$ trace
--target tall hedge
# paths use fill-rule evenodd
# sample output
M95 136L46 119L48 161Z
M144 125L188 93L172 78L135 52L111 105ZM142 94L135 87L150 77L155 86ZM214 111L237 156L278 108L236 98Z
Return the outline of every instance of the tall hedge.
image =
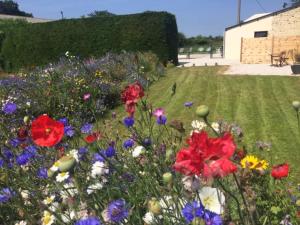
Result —
M151 51L156 54L164 62L170 60L176 63L178 62L177 51L178 44L177 33L177 26L175 16L166 12L144 12L146 13L110 17L73 19L63 20L37 24L29 24L20 26L16 26L12 29L4 30L4 39L2 43L1 56L5 70L16 70L21 68L42 65L55 61L67 51L84 58L92 56L98 57L109 51L114 52L119 52L123 50L130 51Z

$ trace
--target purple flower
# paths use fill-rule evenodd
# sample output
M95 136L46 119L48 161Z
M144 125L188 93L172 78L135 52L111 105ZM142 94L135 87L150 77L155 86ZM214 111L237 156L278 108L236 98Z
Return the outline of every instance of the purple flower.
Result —
M157 124L161 125L165 125L167 120L166 116L163 115L163 116L158 117L156 123L157 121Z
M85 95L84 93L83 100L86 101L91 97L91 94L90 93L86 93Z
M134 122L134 118L132 117L127 117L125 118L124 118L123 122L126 127L128 128L133 126Z
M153 143L152 142L150 138L145 138L143 142L143 143L145 146L149 146Z
M187 203L182 210L182 214L185 219L187 223L191 223L194 219L195 217L202 218L203 218L204 214L204 209L203 205L200 202L194 201L190 203Z
M30 155L31 158L36 156L37 152L37 148L35 146L31 145L29 147L28 145L25 149L26 153Z
M134 145L134 141L132 139L128 139L124 141L123 146L124 148L129 149L127 148L132 148Z
M88 153L88 148L84 147L80 147L78 151L79 154L82 155L86 155L84 154Z
M41 179L47 179L48 177L48 173L47 168L40 168L37 173L37 177Z
M153 114L154 116L158 118L164 115L165 112L164 109L160 108L159 108L155 109L155 110Z
M18 138L14 138L15 139L11 139L9 142L12 147L18 147L21 142Z
M13 114L17 109L17 105L15 103L9 102L5 104L2 109L3 112L8 115L9 114Z
M87 218L81 219L77 221L76 221L75 225L101 225L101 224L100 220L96 217L89 217Z
M185 101L184 106L189 108L190 107L193 105L193 102L186 102Z
M118 223L122 221L127 217L129 212L126 206L126 204L125 200L121 199L111 202L108 206L108 216L109 220L113 222Z
M99 161L100 162L104 162L105 161L104 157L100 154L98 153L94 153L93 157L93 161L92 159L93 163Z
M3 168L4 166L4 161L1 157L0 159L0 168Z
M211 212L207 210L206 210L204 214L204 218L206 225L222 225L222 219L218 214Z
M87 123L85 124L81 127L81 132L85 134L88 134L92 132L93 126L92 124Z
M70 125L64 127L64 131L65 135L69 137L73 137L75 133L75 132L74 128Z
M116 152L113 146L109 146L106 150L105 153L106 157L110 158L111 157L115 156Z
M11 197L12 198L13 197L14 193L10 188L3 188L0 192L0 203L5 203L9 201Z
M58 120L60 122L64 124L64 126L67 126L68 124L68 119L66 118L62 118Z
M8 160L12 159L14 156L13 152L10 150L6 148L3 150L3 153L4 157Z
M31 155L25 152L22 153L16 157L16 161L18 165L23 166L21 165L26 165L29 161L31 157L29 156Z

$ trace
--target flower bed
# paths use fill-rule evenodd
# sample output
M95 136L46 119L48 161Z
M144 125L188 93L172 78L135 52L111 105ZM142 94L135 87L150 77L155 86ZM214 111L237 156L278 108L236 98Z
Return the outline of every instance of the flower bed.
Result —
M205 106L198 106L195 111L195 120L191 121L192 127L187 127L179 121L172 120L162 108L153 108L145 96L143 85L136 81L121 92L121 100L128 115L124 119L114 114L111 120L100 127L88 119L80 120L72 125L64 113L73 118L68 111L54 113L58 110L47 107L55 117L45 111L37 116L28 116L29 111L20 110L13 97L4 103L2 109L2 134L0 168L0 220L8 224L74 224L78 225L91 224L204 224L210 225L229 224L289 224L297 224L297 215L300 203L298 187L291 184L288 179L290 167L288 163L273 166L271 158L263 158L259 155L252 155L246 148L243 142L243 131L235 124L208 121L209 109ZM120 123L126 128L126 132L121 134L118 130ZM193 102L186 102L185 107L193 110ZM298 114L300 104L293 103ZM269 147L260 142L261 148Z

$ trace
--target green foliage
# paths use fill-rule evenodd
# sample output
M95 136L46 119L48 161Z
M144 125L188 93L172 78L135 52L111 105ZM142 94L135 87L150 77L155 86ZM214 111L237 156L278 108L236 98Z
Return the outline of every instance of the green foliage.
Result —
M102 11L99 11L95 10L95 11L89 14L88 13L88 17L104 17L111 16L115 16L115 14L111 13L110 12L106 10Z
M13 15L29 17L33 17L34 16L30 13L27 13L23 11L20 11L18 3L15 2L11 0L3 0L5 1L0 1L0 14Z
M177 52L177 28L175 16L165 12L149 12L139 14L121 16L105 17L98 17L77 19L63 20L48 23L38 24L31 24L16 27L12 30L5 32L5 39L3 42L1 53L4 58L6 66L3 68L7 71L14 70L24 67L29 67L37 65L43 65L55 61L67 51L69 51L82 58L86 58L92 56L98 57L108 52L119 52L123 50L130 51L151 51L156 54L163 63L169 60L178 63Z

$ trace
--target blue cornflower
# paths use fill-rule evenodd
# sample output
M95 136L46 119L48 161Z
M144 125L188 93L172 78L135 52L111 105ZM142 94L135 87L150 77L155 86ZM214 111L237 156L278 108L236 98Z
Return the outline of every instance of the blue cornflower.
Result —
M128 128L133 126L134 124L134 118L132 117L127 117L125 118L124 118L123 122L126 127Z
M26 152L30 155L31 158L36 156L37 152L37 147L32 145L28 146L25 148Z
M121 199L111 202L108 206L108 216L109 220L116 223L120 222L125 219L128 215L129 212L126 206L126 204L125 200Z
M186 107L191 107L193 104L193 102L185 102L184 105Z
M12 159L14 156L13 152L7 148L4 148L3 153L4 157L8 160Z
M190 203L187 203L182 210L182 214L184 217L187 223L191 223L193 221L195 217L202 218L203 218L204 214L204 209L203 205L200 202L194 201Z
M6 114L12 114L17 110L17 106L16 104L11 102L8 102L4 105L3 106L2 111Z
M209 225L222 225L223 223L222 224L222 219L218 214L211 212L207 210L206 210L204 214L204 219L206 224Z
M124 148L129 149L127 148L132 148L134 145L134 141L132 139L128 139L124 141L123 146Z
M157 124L161 125L165 125L166 124L167 118L167 117L163 115L159 117L158 116L156 121L157 123Z
M102 162L106 161L105 160L103 156L98 153L94 153L93 157L93 161L92 159L93 163L97 161Z
M85 134L88 134L92 132L93 126L92 124L87 123L85 124L81 127L81 132Z
M116 152L115 148L113 146L109 146L106 150L105 153L106 157L110 158L111 157L115 156Z
M1 157L0 159L0 168L3 168L4 166L4 161Z
M5 203L9 201L11 197L12 198L14 194L14 192L9 188L3 188L0 192L0 203Z
M75 132L74 128L70 125L68 125L64 127L64 131L65 135L69 137L73 137L75 133Z
M29 161L31 157L29 156L31 155L25 152L22 153L16 157L16 161L18 165L23 166L21 165L26 165Z
M40 168L37 172L37 177L41 179L47 179L48 177L48 173L47 168Z
M64 124L64 126L68 126L68 119L66 118L62 118L58 120L60 122Z
M89 217L87 218L81 219L77 221L76 221L75 225L101 225L101 224L100 220L96 217Z
M14 138L9 141L9 142L12 147L18 147L20 145L21 141L17 138Z

